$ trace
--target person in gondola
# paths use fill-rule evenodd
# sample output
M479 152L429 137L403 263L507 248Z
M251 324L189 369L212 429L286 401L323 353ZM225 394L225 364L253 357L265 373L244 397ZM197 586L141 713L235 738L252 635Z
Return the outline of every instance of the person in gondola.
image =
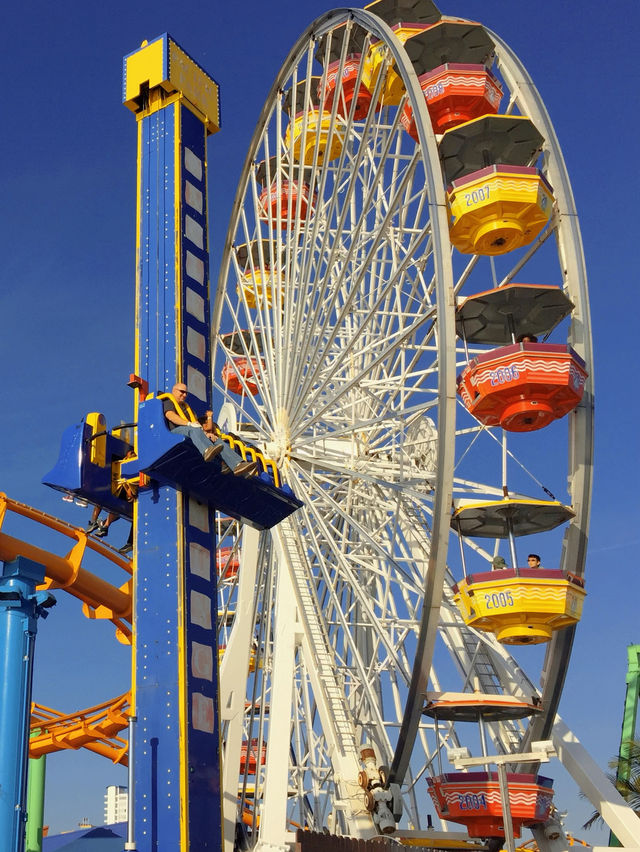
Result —
M528 567L532 569L542 569L540 555L532 553L528 555Z
M530 334L528 333L524 333L519 335L516 339L516 343L537 343L538 339L536 335Z
M492 571L497 570L503 570L507 568L506 560L501 556L496 556L492 559L491 568Z
M202 455L206 462L210 462L215 458L220 456L225 465L236 475L247 477L256 475L258 465L254 462L246 462L219 437L212 432L209 437L186 401L188 391L186 385L182 383L176 383L171 390L173 400L169 397L163 398L163 411L169 429L190 439Z

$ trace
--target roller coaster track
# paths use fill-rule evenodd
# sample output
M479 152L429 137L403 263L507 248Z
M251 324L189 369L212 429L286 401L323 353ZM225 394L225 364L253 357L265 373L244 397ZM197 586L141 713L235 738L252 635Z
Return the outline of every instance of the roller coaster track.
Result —
M9 498L0 492L0 561L11 562L20 555L45 566L45 582L39 589L63 589L83 602L83 613L89 618L108 619L115 625L117 638L126 645L131 643L131 582L132 570L131 561L102 541L89 537L83 530L44 512ZM2 529L8 512L30 519L75 541L69 552L62 557L8 535ZM122 586L116 587L81 567L87 549L109 560L127 573L129 577Z
M20 555L45 566L45 581L39 589L62 589L82 601L84 615L92 619L108 619L115 625L117 639L125 644L131 644L131 620L132 614L131 591L132 563L116 550L100 540L89 537L83 530L53 516L12 499L0 492L0 561L11 562ZM75 713L65 714L36 703L32 704L29 754L32 759L58 751L84 748L125 766L128 762L128 742L117 735L128 725L131 696L128 692L115 698ZM72 548L62 557L9 535L2 530L9 512L34 521L73 540ZM87 549L107 559L127 573L128 577L123 586L117 587L81 567Z
M32 703L31 722L31 735L29 745L29 757L34 758L59 751L83 748L108 758L115 764L128 765L128 746L127 741L116 735L128 726L131 696L129 691L115 698L98 705L70 714L64 714L36 703Z

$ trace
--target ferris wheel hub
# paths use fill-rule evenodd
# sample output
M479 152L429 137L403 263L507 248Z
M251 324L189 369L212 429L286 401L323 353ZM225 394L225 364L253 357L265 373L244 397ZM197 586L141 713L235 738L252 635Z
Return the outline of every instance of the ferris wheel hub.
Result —
M266 443L266 451L269 457L274 460L278 468L285 465L291 455L291 439L288 412L284 408L279 410L276 419L270 441Z

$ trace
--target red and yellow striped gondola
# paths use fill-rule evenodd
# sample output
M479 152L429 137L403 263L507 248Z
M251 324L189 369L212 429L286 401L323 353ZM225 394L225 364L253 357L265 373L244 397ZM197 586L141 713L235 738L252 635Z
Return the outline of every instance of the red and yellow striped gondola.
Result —
M487 255L501 255L530 243L550 221L554 202L553 191L546 178L535 164L542 147L544 139L528 117L512 115L485 115L449 129L441 139L439 149L448 190L448 200L452 220L450 224L450 240L460 252Z
M283 274L278 270L276 240L262 239L237 246L235 251L240 273L237 288L238 295L243 296L249 308L271 306L274 300L282 302L283 296Z
M318 164L331 161L340 156L344 143L344 123L338 115L332 120L332 113L320 107L318 100L318 87L321 77L313 77L306 81L298 84L296 88L288 91L285 100L285 108L291 119L285 135L285 148L292 148L294 161L310 167L316 160Z

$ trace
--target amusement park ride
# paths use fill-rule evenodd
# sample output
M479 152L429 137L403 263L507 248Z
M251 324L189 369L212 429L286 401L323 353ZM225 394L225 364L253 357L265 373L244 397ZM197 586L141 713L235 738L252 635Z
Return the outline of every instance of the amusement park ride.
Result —
M130 819L126 850L329 848L339 835L367 840L383 835L423 848L513 849L523 829L531 829L540 850L564 850L568 843L553 803L553 781L538 768L556 754L625 846L639 846L640 823L556 714L584 596L592 462L592 358L584 256L570 184L548 114L526 70L501 39L477 22L443 15L430 0L377 0L364 9L338 9L316 20L296 43L273 84L250 145L232 213L213 305L210 311L207 206L207 137L219 129L218 86L167 33L125 57L123 99L138 125L135 409L132 423L109 429L102 414L91 413L64 434L58 461L43 482L133 522L133 557L128 559L81 530L3 496L0 524L16 513L39 521L74 541L65 557L46 552L0 531L0 623L8 638L2 698L0 784L13 793L0 803L2 849L23 852L26 814L26 758L81 746L129 766ZM132 648L132 690L95 708L67 715L33 704L29 739L30 674L37 620L54 601L51 589L65 589L82 601L86 615L113 621L118 639ZM215 410L223 440L258 469L253 477L235 476L217 457L206 462L190 438L169 431L164 411L179 405L169 391L185 382L193 411ZM564 503L550 493L560 477L544 456L548 440L566 449L569 483ZM127 575L118 587L82 568L87 548L110 560ZM528 645L547 643L539 688L526 674ZM522 540L544 553L544 567L523 568Z

